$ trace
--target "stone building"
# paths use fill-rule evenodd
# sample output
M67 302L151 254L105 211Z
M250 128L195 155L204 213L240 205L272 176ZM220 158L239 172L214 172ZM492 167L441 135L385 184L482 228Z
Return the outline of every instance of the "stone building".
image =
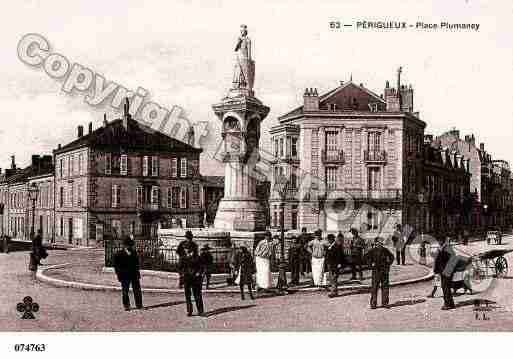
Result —
M502 160L493 160L492 155L486 151L484 143L480 143L477 147L474 135L467 135L462 139L458 130L453 129L437 137L435 140L438 144L451 150L455 150L461 153L470 160L469 165L469 169L471 174L470 187L470 191L475 194L477 201L472 210L471 224L475 227L479 228L483 228L489 225L503 227L508 226L508 217L511 217L511 202L509 199L511 195L511 182L507 179L511 177L511 171L507 162Z
M101 242L105 235L117 237L130 234L139 235L155 235L158 226L170 226L171 222L180 221L183 227L200 225L203 221L204 209L201 199L201 186L199 174L199 156L202 150L174 139L133 120L130 115L126 103L123 118L108 122L105 117L103 126L93 131L90 123L88 134L83 134L83 127L79 126L76 140L54 151L55 161L55 236L57 241L75 245L95 245Z
M29 187L34 183L38 186L39 191L35 205L34 226L34 231L41 229L44 242L50 241L53 237L53 163L51 155L40 156L38 155L32 155L30 166L21 169L17 168L13 155L12 159L11 168L6 170L0 178L0 206L4 209L1 213L2 218L1 233L16 239L29 240L32 223L32 204L29 197L28 192Z
M413 108L413 87L401 85L399 68L395 89L386 83L383 95L377 95L362 84L358 85L351 81L344 83L323 95L319 95L316 89L305 89L303 105L278 118L279 124L271 128L274 159L270 205L271 209L271 227L277 228L280 223L280 206L283 202L285 215L284 221L286 229L298 229L305 226L309 231L318 228L328 231L348 231L351 226L374 233L391 233L396 223L407 224L419 231L432 226L431 222L435 216L430 214L423 194L426 178L431 178L436 173L443 178L448 187L443 189L460 193L469 177L461 154L448 151L426 159L427 153L435 150L427 149L424 143L425 124ZM279 190L281 177L287 179L288 189L281 194Z

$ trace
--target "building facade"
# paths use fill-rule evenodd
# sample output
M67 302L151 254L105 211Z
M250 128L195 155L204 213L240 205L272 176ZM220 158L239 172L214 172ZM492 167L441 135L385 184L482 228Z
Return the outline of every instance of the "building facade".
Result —
M320 228L326 231L347 231L352 227L377 233L390 233L397 224L407 224L418 231L434 227L431 223L433 216L424 196L426 178L443 177L449 191L454 181L454 192L468 181L469 176L463 161L463 156L449 151L444 155L438 154L439 159L426 157L429 150L424 142L424 130L426 125L413 110L413 87L400 84L401 69L397 75L397 87L393 89L387 81L383 95L378 95L363 86L349 81L323 95L319 95L316 89L306 89L303 105L280 117L279 124L271 128L274 159L270 201L271 213L271 228L280 226L280 206L284 205L284 224L286 229L297 229L305 227L309 230ZM287 184L286 191L280 184L284 178Z
M12 167L0 175L0 205L2 216L2 233L15 238L28 239L29 227L33 221L35 229L41 229L44 241L60 243L75 246L101 246L103 239L131 234L146 236L156 235L158 227L170 227L178 221L182 227L198 227L203 225L204 216L203 185L199 171L199 157L202 150L174 139L133 120L128 112L126 103L123 118L109 121L105 117L103 126L93 131L91 122L86 135L82 126L78 126L76 140L63 146L59 145L52 156L33 156L31 166L23 169L17 169L13 159ZM28 189L33 186L37 188L37 198L34 212L28 196Z

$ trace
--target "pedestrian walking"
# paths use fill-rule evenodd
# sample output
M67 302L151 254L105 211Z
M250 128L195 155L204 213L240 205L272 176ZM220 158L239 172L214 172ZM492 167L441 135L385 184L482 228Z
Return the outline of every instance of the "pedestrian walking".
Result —
M8 235L4 235L3 238L3 252L6 254L10 253L9 252L10 237Z
M422 265L426 265L427 263L427 253L429 242L425 241L423 241L420 245L418 250L419 258L419 263Z
M292 243L289 249L289 253L288 257L291 274L291 285L299 285L300 271L302 251L302 248L300 244L300 239L294 236L292 238Z
M382 299L381 300L383 307L388 307L389 303L389 276L390 266L394 260L394 256L388 249L383 246L383 240L380 238L376 238L374 242L374 246L363 258L364 262L370 266L372 273L370 309L377 309L377 299L378 289L381 288Z
M227 278L228 285L233 285L235 284L235 280L237 276L237 269L238 255L239 251L235 244L236 243L232 243L231 249L229 255L228 262L229 260L230 274L228 280Z
M48 256L46 249L43 247L42 240L41 230L37 230L37 235L35 235L32 240L32 246L31 251L29 255L29 269L31 272L33 280L36 278L38 266L41 264L40 261Z
M315 233L315 238L308 243L307 249L311 256L311 262L313 285L319 287L323 285L324 267L326 251L328 244L322 238L322 230L318 229Z
M204 316L204 308L202 296L202 284L205 271L205 265L202 261L198 253L197 246L189 246L182 262L182 267L181 269L183 274L184 292L186 302L187 316L192 316L193 311L192 296L194 296L194 300L196 304L197 311L199 316Z
M126 311L130 311L130 305L129 290L131 285L133 291L135 303L137 309L142 309L143 306L142 301L142 294L140 284L140 277L139 262L134 241L128 237L122 239L122 249L116 252L114 256L114 267L117 278L121 285L122 289L122 303Z
M206 289L209 289L210 282L212 273L213 273L214 269L214 262L213 257L210 251L210 248L208 244L205 244L201 249L200 258L205 267L205 269Z
M238 282L240 288L241 300L245 300L244 291L244 285L246 285L251 299L253 300L255 299L252 291L253 281L253 275L255 272L255 263L249 251L245 246L240 246L240 254L237 258L238 273L236 282Z
M405 265L405 251L406 241L401 225L397 224L396 229L394 233L393 238L395 240L394 244L396 252L396 259L397 265Z
M182 268L183 266L181 262L186 255L187 255L188 251L192 249L194 251L198 252L198 246L193 240L193 233L189 230L185 232L185 239L181 241L177 247L176 252L179 258L178 263L178 268ZM183 288L184 282L183 274L179 269L179 288Z
M265 233L265 238L258 243L255 249L256 276L256 280L257 290L263 289L267 289L271 288L272 284L271 263L271 258L273 258L274 254L273 252L274 248L272 241L271 233L267 230Z
M311 258L309 253L307 249L308 244L310 241L310 236L307 232L307 230L304 226L301 231L301 233L299 237L299 241L302 249L301 252L301 275L303 276L306 274L310 274L311 272Z
M343 237L337 236L337 239L333 234L329 234L327 238L329 245L326 251L326 258L327 268L329 273L330 285L330 290L329 297L334 297L338 296L338 281L340 270L343 266L344 257L343 250Z
M363 273L362 262L363 252L365 248L365 241L359 234L357 228L351 228L350 231L352 235L351 248L351 258L352 280L357 280L356 274L359 273L359 279L363 281Z
M441 279L441 284L443 295L444 300L444 304L442 310L454 309L455 307L451 286L452 277L454 273L454 268L448 265L451 259L455 254L450 245L450 240L448 236L445 240L442 239L441 247L440 248L434 264L434 273L440 275Z

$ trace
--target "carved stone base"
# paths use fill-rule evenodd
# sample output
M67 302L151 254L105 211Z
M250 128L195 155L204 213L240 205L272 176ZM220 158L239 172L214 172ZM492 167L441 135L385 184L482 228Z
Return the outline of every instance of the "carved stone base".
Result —
M234 231L246 231L248 232L261 231L265 230L266 218L264 209L257 200L246 199L242 200L228 199L223 198L220 202L217 211L213 227L219 230Z

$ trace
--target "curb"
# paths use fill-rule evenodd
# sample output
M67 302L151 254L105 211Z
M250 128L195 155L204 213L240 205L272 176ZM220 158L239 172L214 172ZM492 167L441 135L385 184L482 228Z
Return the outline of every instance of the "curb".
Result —
M121 286L117 286L96 284L61 280L47 275L46 272L56 269L64 268L72 264L70 263L65 263L61 264L53 265L43 268L38 268L36 275L36 278L42 282L56 287L82 289L80 290L114 291L121 291ZM390 287L412 284L430 280L435 276L431 270L428 274L422 277L405 280L397 282L391 282ZM183 289L155 288L141 288L143 293L177 294L183 293ZM224 294L238 294L240 289L209 289L204 291L205 293ZM326 291L326 289L312 287L302 288L300 287L296 289L291 289L291 291L298 292L319 292ZM361 285L338 286L340 290L370 289L371 285Z

